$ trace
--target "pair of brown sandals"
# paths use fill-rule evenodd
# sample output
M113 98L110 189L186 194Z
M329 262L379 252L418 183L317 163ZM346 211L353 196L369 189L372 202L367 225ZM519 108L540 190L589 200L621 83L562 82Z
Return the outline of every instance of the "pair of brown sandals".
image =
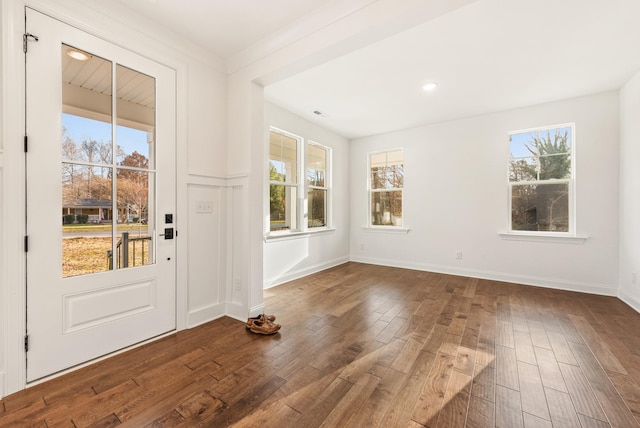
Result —
M274 322L276 318L274 315L265 315L264 313L256 317L252 317L248 318L246 325L247 330L248 328L252 333L268 335L277 333L280 329L281 325Z

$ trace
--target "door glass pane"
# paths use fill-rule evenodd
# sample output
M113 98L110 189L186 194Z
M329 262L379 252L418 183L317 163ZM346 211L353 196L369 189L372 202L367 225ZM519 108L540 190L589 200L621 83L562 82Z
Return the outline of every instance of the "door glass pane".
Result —
M110 269L112 242L112 202L111 198L112 178L111 168L103 167L92 167L67 163L62 162L62 225L63 229L62 252L62 276L67 277L106 271Z
M62 276L66 277L106 271L111 268L112 234L112 211L113 201L112 192L113 168L112 107L112 63L89 53L64 44L61 48L62 92L61 184L62 188Z
M128 268L155 263L155 257L153 233L155 229L155 107L156 100L155 91L155 79L147 75L121 65L116 65L116 103L117 116L116 120L117 162L116 183L117 205L117 240L118 268Z
M126 268L146 265L155 263L152 241L152 235L148 232L153 230L149 224L149 216L150 188L153 188L154 174L149 172L117 168L117 191L118 199L117 203L118 213L117 240L116 248L118 268Z
M116 65L117 127L118 163L123 162L127 156L135 155L147 159L148 164L144 167L155 169L154 159L155 105L156 101L155 90L155 79L147 75L121 65Z

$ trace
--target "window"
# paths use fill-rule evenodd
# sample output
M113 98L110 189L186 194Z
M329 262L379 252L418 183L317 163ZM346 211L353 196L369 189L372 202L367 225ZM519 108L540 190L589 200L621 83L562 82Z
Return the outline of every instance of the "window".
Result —
M269 167L270 189L270 231L285 230L298 230L297 208L298 188L298 147L302 139L282 132L270 131Z
M315 143L310 142L306 144L306 163L307 195L307 225L309 229L327 226L327 212L328 190L327 174L328 166L328 149Z
M574 124L567 124L510 133L509 186L510 212L510 231L546 232L557 233L575 233L573 222L574 215L573 210L574 167L573 163L574 137Z
M269 155L269 168L270 232L300 232L327 227L329 223L329 208L330 180L329 167L331 150L326 147L278 129L272 128L270 132ZM304 182L298 178L304 176ZM306 211L301 209L306 206Z
M402 226L402 200L404 167L403 164L403 152L401 148L396 150L373 153L369 154L369 189L370 211L370 220L369 224L373 226Z

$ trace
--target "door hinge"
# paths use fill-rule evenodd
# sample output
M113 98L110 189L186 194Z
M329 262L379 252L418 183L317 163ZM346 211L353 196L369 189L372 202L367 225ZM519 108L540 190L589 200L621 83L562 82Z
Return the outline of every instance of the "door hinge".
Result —
M28 352L29 350L29 335L25 335L24 340L24 346L25 352Z
M28 151L28 138L26 134L24 137L24 152L27 153Z
M26 54L28 50L28 43L29 41L33 41L37 42L39 40L37 36L34 35L29 33L25 33L24 35L23 33L23 52Z
M28 252L29 248L29 240L28 236L25 236L24 239L24 249L25 253Z

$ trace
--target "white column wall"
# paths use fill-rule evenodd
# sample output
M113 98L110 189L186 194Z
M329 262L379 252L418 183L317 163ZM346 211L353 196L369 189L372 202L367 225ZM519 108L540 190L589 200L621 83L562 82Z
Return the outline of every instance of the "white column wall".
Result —
M620 234L619 255L620 259L619 270L619 297L640 312L640 169L639 164L640 152L640 74L639 72L621 89L620 100L621 131L620 148Z
M395 266L610 295L616 295L618 279L618 92L601 94L503 112L353 140L351 144L351 258L355 261ZM582 244L551 241L532 242L501 239L500 233L508 230L508 132L516 130L575 121L577 233L590 237ZM404 149L405 167L403 225L411 230L405 234L373 232L363 228L367 223L367 152L399 147ZM462 260L455 259L458 251L463 252Z

